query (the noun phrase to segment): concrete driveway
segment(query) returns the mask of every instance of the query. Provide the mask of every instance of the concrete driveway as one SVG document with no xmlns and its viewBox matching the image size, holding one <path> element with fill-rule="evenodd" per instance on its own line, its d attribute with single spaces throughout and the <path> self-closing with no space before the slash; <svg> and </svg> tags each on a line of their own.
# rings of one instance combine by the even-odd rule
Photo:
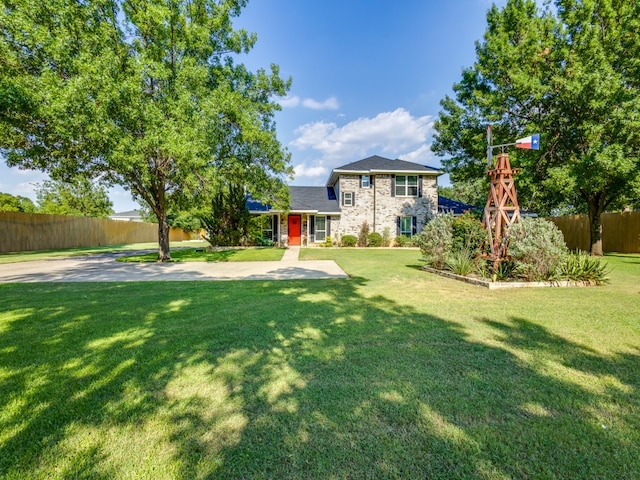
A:
<svg viewBox="0 0 640 480">
<path fill-rule="evenodd" d="M 261 280 L 324 279 L 349 277 L 334 261 L 323 260 L 307 261 L 298 261 L 299 247 L 291 247 L 285 253 L 281 261 L 245 262 L 229 262 L 133 263 L 115 262 L 117 257 L 137 253 L 133 252 L 84 256 L 65 259 L 33 261 L 0 265 L 0 283 L 67 282 L 121 282 L 144 281 L 184 281 Z"/>
</svg>

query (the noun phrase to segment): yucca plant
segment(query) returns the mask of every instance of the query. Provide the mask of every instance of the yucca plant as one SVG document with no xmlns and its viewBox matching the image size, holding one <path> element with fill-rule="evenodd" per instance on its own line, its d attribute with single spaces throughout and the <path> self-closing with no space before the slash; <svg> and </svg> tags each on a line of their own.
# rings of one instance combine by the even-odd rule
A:
<svg viewBox="0 0 640 480">
<path fill-rule="evenodd" d="M 607 264 L 602 258 L 597 257 L 593 257 L 586 253 L 578 251 L 570 253 L 567 258 L 566 262 L 562 267 L 562 274 L 567 280 L 580 281 L 590 285 L 601 285 L 609 282 Z"/>
<path fill-rule="evenodd" d="M 445 261 L 445 265 L 447 269 L 458 275 L 466 276 L 473 272 L 475 267 L 474 256 L 471 250 L 464 248 L 450 253 Z"/>
</svg>

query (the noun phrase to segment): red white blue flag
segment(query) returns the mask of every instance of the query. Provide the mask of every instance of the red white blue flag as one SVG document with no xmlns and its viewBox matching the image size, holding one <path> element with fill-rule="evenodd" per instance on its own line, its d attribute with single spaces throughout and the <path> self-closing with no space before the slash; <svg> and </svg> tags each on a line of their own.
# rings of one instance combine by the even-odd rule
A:
<svg viewBox="0 0 640 480">
<path fill-rule="evenodd" d="M 516 145 L 515 143 L 516 148 L 526 149 L 539 150 L 540 140 L 540 134 L 535 134 L 521 139 L 516 140 Z"/>
</svg>

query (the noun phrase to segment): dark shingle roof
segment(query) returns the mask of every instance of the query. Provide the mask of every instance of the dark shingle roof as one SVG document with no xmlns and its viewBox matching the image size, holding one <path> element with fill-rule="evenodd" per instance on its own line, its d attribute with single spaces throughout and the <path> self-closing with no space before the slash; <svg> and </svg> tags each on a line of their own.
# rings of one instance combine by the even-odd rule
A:
<svg viewBox="0 0 640 480">
<path fill-rule="evenodd" d="M 478 207 L 451 199 L 438 195 L 438 213 L 452 213 L 455 215 L 460 215 L 468 211 L 479 209 Z"/>
<path fill-rule="evenodd" d="M 252 198 L 252 197 L 249 193 L 246 200 L 246 205 L 249 211 L 253 213 L 256 212 L 261 212 L 268 213 L 271 209 L 271 205 L 264 204 Z"/>
<path fill-rule="evenodd" d="M 332 187 L 317 187 L 295 186 L 289 186 L 290 200 L 290 211 L 315 211 L 325 213 L 340 213 L 341 211 L 334 191 Z"/>
<path fill-rule="evenodd" d="M 418 173 L 438 175 L 442 173 L 439 169 L 419 164 L 398 159 L 394 160 L 375 155 L 355 162 L 353 162 L 337 168 L 332 171 L 327 184 L 332 186 L 336 182 L 340 173 L 368 173 L 383 172 L 387 173 L 404 172 Z"/>
<path fill-rule="evenodd" d="M 296 186 L 289 186 L 290 202 L 290 212 L 308 212 L 335 213 L 337 214 L 341 212 L 333 187 L 318 187 Z M 253 199 L 250 194 L 247 198 L 247 206 L 250 212 L 255 213 L 269 213 L 273 207 Z"/>
</svg>

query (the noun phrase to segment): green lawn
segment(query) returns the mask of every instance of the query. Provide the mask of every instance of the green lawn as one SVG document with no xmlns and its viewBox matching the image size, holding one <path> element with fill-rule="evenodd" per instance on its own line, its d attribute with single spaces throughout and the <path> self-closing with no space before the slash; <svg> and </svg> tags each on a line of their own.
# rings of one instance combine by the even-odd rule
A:
<svg viewBox="0 0 640 480">
<path fill-rule="evenodd" d="M 76 478 L 347 479 L 373 478 L 588 479 L 635 479 L 640 471 L 640 256 L 609 256 L 611 284 L 598 288 L 489 290 L 421 272 L 418 250 L 363 250 L 303 249 L 302 258 L 333 258 L 352 276 L 347 280 L 0 285 L 0 479 Z"/>
<path fill-rule="evenodd" d="M 55 250 L 33 251 L 22 252 L 0 253 L 0 264 L 13 263 L 41 260 L 46 260 L 64 258 L 102 253 L 136 250 L 153 250 L 157 251 L 158 247 L 157 241 L 153 243 L 143 243 L 116 245 L 108 245 L 89 247 L 83 247 Z M 171 242 L 171 250 L 175 249 L 188 248 L 192 249 L 195 247 L 203 248 L 207 246 L 208 242 L 201 242 L 185 241 L 183 242 Z"/>
</svg>

